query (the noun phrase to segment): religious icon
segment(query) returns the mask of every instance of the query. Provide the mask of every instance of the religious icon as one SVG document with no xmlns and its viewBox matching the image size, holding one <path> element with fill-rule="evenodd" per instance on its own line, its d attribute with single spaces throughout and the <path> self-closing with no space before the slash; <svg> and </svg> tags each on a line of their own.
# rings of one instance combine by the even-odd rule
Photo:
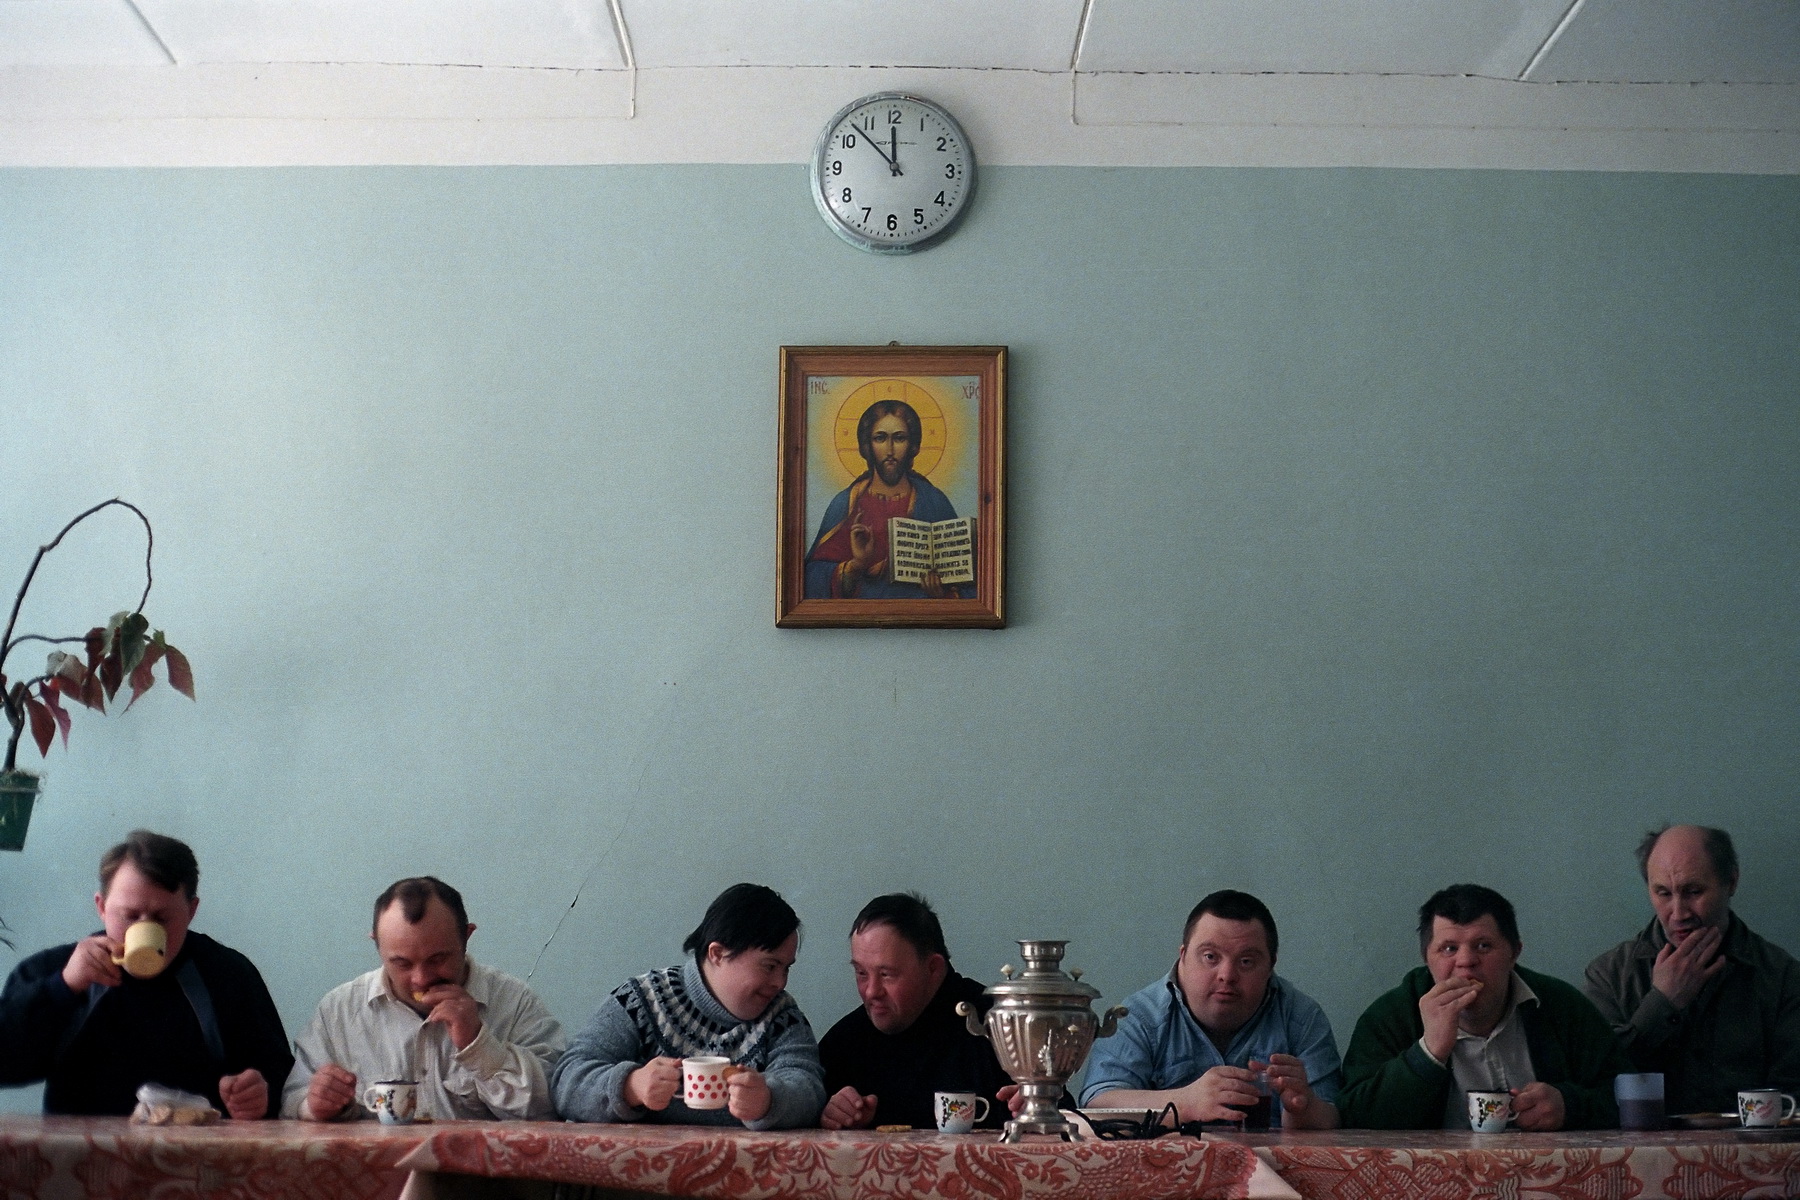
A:
<svg viewBox="0 0 1800 1200">
<path fill-rule="evenodd" d="M 1003 624 L 1000 568 L 1003 537 L 1001 472 L 1006 350 L 1002 347 L 890 347 L 782 348 L 781 458 L 779 476 L 778 625 L 913 625 L 997 627 Z"/>
</svg>

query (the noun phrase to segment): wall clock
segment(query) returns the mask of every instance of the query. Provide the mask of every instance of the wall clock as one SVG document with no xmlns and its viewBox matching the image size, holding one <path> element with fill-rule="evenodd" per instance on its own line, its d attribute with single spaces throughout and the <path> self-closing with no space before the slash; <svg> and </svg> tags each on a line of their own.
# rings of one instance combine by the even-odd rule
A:
<svg viewBox="0 0 1800 1200">
<path fill-rule="evenodd" d="M 828 122 L 816 145 L 811 166 L 812 197 L 827 224 L 847 242 L 870 253 L 908 254 L 948 235 L 967 208 L 975 190 L 976 166 L 972 145 L 958 123 L 944 108 L 922 98 L 897 91 L 868 95 L 844 107 Z"/>
</svg>

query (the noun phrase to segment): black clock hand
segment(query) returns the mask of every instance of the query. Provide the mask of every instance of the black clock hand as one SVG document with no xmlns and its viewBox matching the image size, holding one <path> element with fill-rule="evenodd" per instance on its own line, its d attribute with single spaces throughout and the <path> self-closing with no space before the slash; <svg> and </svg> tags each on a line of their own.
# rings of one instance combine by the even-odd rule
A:
<svg viewBox="0 0 1800 1200">
<path fill-rule="evenodd" d="M 861 139 L 873 148 L 889 165 L 891 170 L 896 166 L 893 160 L 884 149 L 880 147 L 878 142 L 866 135 Z"/>
<path fill-rule="evenodd" d="M 892 175 L 898 177 L 904 175 L 898 163 L 897 134 L 897 126 L 890 125 L 890 151 L 887 156 Z"/>
</svg>

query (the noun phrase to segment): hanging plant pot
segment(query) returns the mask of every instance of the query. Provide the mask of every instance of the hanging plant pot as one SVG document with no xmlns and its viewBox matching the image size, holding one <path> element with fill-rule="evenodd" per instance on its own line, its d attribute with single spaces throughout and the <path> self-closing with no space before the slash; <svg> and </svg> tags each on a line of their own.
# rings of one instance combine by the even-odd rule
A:
<svg viewBox="0 0 1800 1200">
<path fill-rule="evenodd" d="M 33 807 L 39 791 L 40 779 L 36 774 L 22 771 L 0 773 L 0 850 L 19 851 L 23 849 Z"/>
</svg>

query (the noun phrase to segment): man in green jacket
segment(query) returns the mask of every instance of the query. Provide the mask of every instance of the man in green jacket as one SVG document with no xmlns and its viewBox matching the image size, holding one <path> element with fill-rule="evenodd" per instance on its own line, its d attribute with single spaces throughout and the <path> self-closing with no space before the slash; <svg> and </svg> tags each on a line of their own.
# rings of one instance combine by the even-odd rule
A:
<svg viewBox="0 0 1800 1200">
<path fill-rule="evenodd" d="M 1368 1008 L 1357 1024 L 1344 1064 L 1346 1085 L 1338 1100 L 1345 1127 L 1468 1129 L 1466 1091 L 1510 1091 L 1518 1128 L 1537 1131 L 1616 1127 L 1618 1120 L 1612 1087 L 1614 1075 L 1631 1070 L 1606 1020 L 1578 990 L 1560 980 L 1515 966 L 1522 948 L 1513 906 L 1499 893 L 1475 884 L 1460 884 L 1435 893 L 1420 910 L 1419 937 L 1425 963 Z"/>
</svg>

